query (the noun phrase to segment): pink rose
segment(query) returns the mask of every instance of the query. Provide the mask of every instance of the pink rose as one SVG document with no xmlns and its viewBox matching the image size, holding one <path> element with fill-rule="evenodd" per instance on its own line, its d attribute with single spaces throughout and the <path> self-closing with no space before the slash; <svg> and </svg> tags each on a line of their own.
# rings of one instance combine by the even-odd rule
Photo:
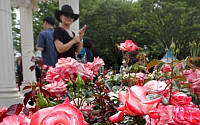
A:
<svg viewBox="0 0 200 125">
<path fill-rule="evenodd" d="M 137 50 L 138 48 L 138 46 L 133 43 L 132 40 L 126 40 L 125 43 L 120 43 L 120 50 L 123 51 L 132 51 L 132 52 Z"/>
<path fill-rule="evenodd" d="M 162 73 L 168 72 L 167 73 L 171 72 L 171 67 L 167 64 L 166 63 L 162 69 L 161 68 Z"/>
<path fill-rule="evenodd" d="M 162 67 L 161 72 L 164 73 L 166 72 L 167 73 L 171 72 L 171 67 L 167 64 L 166 64 Z M 157 70 L 157 65 L 155 65 L 155 70 Z"/>
<path fill-rule="evenodd" d="M 93 79 L 95 76 L 93 73 L 93 71 L 89 68 L 84 66 L 84 64 L 80 64 L 77 69 L 77 72 L 82 79 L 86 82 Z"/>
<path fill-rule="evenodd" d="M 169 91 L 169 87 L 167 87 L 167 84 L 163 81 L 162 81 L 153 80 L 149 81 L 143 86 L 147 88 L 147 92 L 149 93 L 156 94 L 162 94 L 163 96 L 163 94 L 168 92 Z"/>
<path fill-rule="evenodd" d="M 110 117 L 109 120 L 112 122 L 120 122 L 118 121 L 122 120 L 122 113 L 126 113 L 124 114 L 134 116 L 138 115 L 143 116 L 141 115 L 147 114 L 152 110 L 161 102 L 162 98 L 162 97 L 157 98 L 149 101 L 146 99 L 146 96 L 147 92 L 145 87 L 143 86 L 138 86 L 136 85 L 131 87 L 126 95 L 124 95 L 121 93 L 117 94 L 119 95 L 119 99 L 123 104 L 123 106 L 118 107 L 118 109 L 117 110 L 122 112 Z M 121 117 L 118 117 L 119 116 Z"/>
<path fill-rule="evenodd" d="M 56 106 L 42 109 L 33 114 L 30 125 L 52 125 L 56 124 L 63 125 L 87 125 L 89 124 L 85 122 L 83 115 L 80 110 L 79 110 L 75 107 L 71 105 L 68 98 L 66 98 L 65 102 Z"/>
<path fill-rule="evenodd" d="M 64 79 L 60 76 L 60 72 L 55 68 L 49 68 L 49 69 L 46 74 L 45 80 L 48 82 L 53 83 L 55 81 L 61 81 Z M 68 80 L 68 76 L 66 79 Z"/>
<path fill-rule="evenodd" d="M 172 96 L 170 104 L 177 106 L 190 105 L 191 103 L 192 97 L 191 96 L 189 97 L 184 93 L 183 92 L 175 91 L 173 93 L 172 91 Z"/>
<path fill-rule="evenodd" d="M 190 91 L 195 94 L 200 93 L 200 80 L 197 81 L 193 83 L 191 83 L 193 84 L 189 86 Z"/>
<path fill-rule="evenodd" d="M 104 65 L 105 65 L 104 61 L 100 58 L 99 57 L 95 58 L 94 56 L 94 61 L 93 62 L 89 62 L 85 64 L 86 68 L 87 68 L 87 67 L 93 71 L 95 75 L 97 75 L 100 68 Z"/>
<path fill-rule="evenodd" d="M 200 112 L 199 108 L 187 106 L 180 106 L 175 109 L 177 110 L 174 110 L 174 116 L 173 120 L 174 120 L 176 124 L 183 125 L 200 125 Z"/>
<path fill-rule="evenodd" d="M 183 75 L 187 78 L 188 83 L 193 83 L 199 81 L 200 81 L 200 72 L 197 68 L 193 73 L 192 70 L 186 71 L 188 70 L 184 71 Z"/>
<path fill-rule="evenodd" d="M 18 116 L 14 114 L 15 115 L 11 115 L 4 118 L 2 123 L 0 123 L 0 125 L 30 125 L 30 119 L 28 117 L 24 116 L 19 116 L 21 115 Z"/>
<path fill-rule="evenodd" d="M 175 106 L 171 105 L 164 106 L 161 102 L 158 107 L 158 108 L 155 109 L 151 111 L 150 112 L 149 114 L 145 116 L 146 124 L 147 125 L 167 125 L 173 121 L 173 111 L 175 110 Z"/>
<path fill-rule="evenodd" d="M 52 94 L 50 95 L 56 98 L 59 98 L 68 93 L 67 90 L 67 85 L 68 87 L 67 83 L 66 85 L 64 81 L 58 81 L 60 82 L 55 81 L 55 82 L 48 84 L 45 85 L 44 88 L 46 90 L 50 93 Z"/>
<path fill-rule="evenodd" d="M 140 72 L 135 74 L 136 78 L 136 84 L 141 85 L 143 85 L 145 82 L 146 77 L 144 73 Z"/>
</svg>

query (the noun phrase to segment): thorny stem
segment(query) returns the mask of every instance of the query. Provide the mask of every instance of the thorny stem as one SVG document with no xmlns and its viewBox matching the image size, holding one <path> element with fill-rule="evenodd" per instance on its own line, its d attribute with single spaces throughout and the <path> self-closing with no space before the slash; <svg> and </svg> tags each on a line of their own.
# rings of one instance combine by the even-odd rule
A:
<svg viewBox="0 0 200 125">
<path fill-rule="evenodd" d="M 173 72 L 173 57 L 172 59 L 172 63 L 171 70 L 172 68 L 171 75 L 171 80 L 170 85 L 171 83 L 170 89 L 170 93 L 169 104 L 170 104 L 172 96 L 172 91 L 173 83 L 172 85 Z"/>
</svg>

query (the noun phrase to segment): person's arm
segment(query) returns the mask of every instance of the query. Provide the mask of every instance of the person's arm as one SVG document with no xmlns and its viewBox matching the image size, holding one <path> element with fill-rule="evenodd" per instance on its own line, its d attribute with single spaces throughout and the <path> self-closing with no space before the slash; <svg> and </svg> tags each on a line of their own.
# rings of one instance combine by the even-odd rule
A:
<svg viewBox="0 0 200 125">
<path fill-rule="evenodd" d="M 77 54 L 78 53 L 80 52 L 83 45 L 83 41 L 82 40 L 85 33 L 86 27 L 88 26 L 84 25 L 79 31 L 79 37 L 81 41 L 81 42 L 78 43 L 76 47 L 77 47 L 76 50 Z"/>
<path fill-rule="evenodd" d="M 58 39 L 55 40 L 55 46 L 57 50 L 59 53 L 63 53 L 69 50 L 74 44 L 79 43 L 80 43 L 80 37 L 79 36 L 75 36 L 72 40 L 65 44 L 64 44 Z"/>
<path fill-rule="evenodd" d="M 80 53 L 81 50 L 83 45 L 83 41 L 82 41 L 78 43 L 76 47 L 76 53 Z"/>
<path fill-rule="evenodd" d="M 42 51 L 43 51 L 43 48 L 39 47 L 37 47 L 37 50 Z"/>
<path fill-rule="evenodd" d="M 37 50 L 42 51 L 44 50 L 45 46 L 45 39 L 43 34 L 42 33 L 41 31 L 38 36 L 37 43 L 37 47 L 36 45 Z"/>
</svg>

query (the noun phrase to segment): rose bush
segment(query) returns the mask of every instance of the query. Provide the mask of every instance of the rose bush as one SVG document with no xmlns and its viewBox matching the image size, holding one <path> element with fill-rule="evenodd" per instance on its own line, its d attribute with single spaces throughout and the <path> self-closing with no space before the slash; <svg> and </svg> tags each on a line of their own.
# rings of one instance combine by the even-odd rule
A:
<svg viewBox="0 0 200 125">
<path fill-rule="evenodd" d="M 200 119 L 199 101 L 200 97 L 200 72 L 196 66 L 192 64 L 190 58 L 182 61 L 172 59 L 172 63 L 166 63 L 160 60 L 153 60 L 147 64 L 146 56 L 144 52 L 140 52 L 136 57 L 140 60 L 134 64 L 130 64 L 131 53 L 140 48 L 130 40 L 126 40 L 125 43 L 120 43 L 120 50 L 124 51 L 126 57 L 122 59 L 127 61 L 128 66 L 126 74 L 117 74 L 113 71 L 106 72 L 106 70 L 101 74 L 97 71 L 104 65 L 104 61 L 100 57 L 94 58 L 94 62 L 89 62 L 85 64 L 80 63 L 71 58 L 60 58 L 54 69 L 53 67 L 43 66 L 44 74 L 45 81 L 34 82 L 24 87 L 24 90 L 32 89 L 26 93 L 22 105 L 21 103 L 12 105 L 8 108 L 0 108 L 0 125 L 15 124 L 33 125 L 66 124 L 74 125 L 101 124 L 117 124 L 164 125 L 200 125 Z M 150 69 L 154 69 L 154 71 L 147 71 Z M 141 48 L 139 51 L 143 51 Z"/>
</svg>

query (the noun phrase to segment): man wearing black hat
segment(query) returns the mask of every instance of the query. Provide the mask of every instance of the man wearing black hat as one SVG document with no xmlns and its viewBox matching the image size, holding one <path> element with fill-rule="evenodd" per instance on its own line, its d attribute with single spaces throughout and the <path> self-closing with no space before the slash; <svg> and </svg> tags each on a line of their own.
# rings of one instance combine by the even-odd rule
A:
<svg viewBox="0 0 200 125">
<path fill-rule="evenodd" d="M 39 33 L 37 41 L 37 49 L 41 51 L 42 51 L 42 57 L 45 65 L 53 66 L 54 68 L 56 61 L 57 63 L 57 56 L 56 51 L 54 45 L 53 35 L 55 22 L 54 18 L 53 18 L 50 16 L 46 16 L 43 20 L 43 26 L 44 30 Z"/>
<path fill-rule="evenodd" d="M 79 15 L 74 13 L 73 9 L 69 5 L 66 5 L 62 6 L 61 10 L 55 10 L 55 16 L 58 21 L 61 22 L 61 27 L 56 28 L 54 32 L 54 42 L 56 49 L 57 53 L 57 57 L 58 59 L 62 57 L 66 58 L 68 57 L 75 58 L 75 53 L 79 53 L 82 47 L 83 43 L 81 42 L 85 32 L 86 26 L 86 25 L 80 30 L 79 31 L 79 36 L 75 36 L 75 33 L 72 31 L 70 29 L 71 24 L 79 18 Z"/>
</svg>

